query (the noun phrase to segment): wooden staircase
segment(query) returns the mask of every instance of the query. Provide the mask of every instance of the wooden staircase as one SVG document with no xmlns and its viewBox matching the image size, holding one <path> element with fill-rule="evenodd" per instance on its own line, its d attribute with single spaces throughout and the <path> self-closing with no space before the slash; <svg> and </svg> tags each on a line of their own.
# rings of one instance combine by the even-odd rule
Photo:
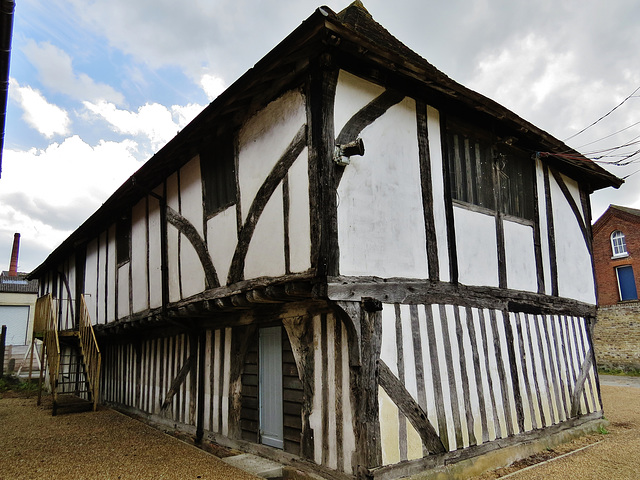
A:
<svg viewBox="0 0 640 480">
<path fill-rule="evenodd" d="M 39 298 L 36 303 L 32 347 L 37 338 L 43 341 L 42 358 L 41 362 L 45 367 L 41 369 L 38 397 L 38 404 L 40 404 L 44 372 L 46 367 L 48 380 L 53 404 L 52 415 L 56 415 L 59 408 L 90 409 L 96 410 L 99 396 L 99 381 L 101 362 L 101 356 L 83 295 L 81 299 L 81 305 L 78 328 L 73 330 L 58 331 L 58 322 L 53 298 L 49 294 Z"/>
</svg>

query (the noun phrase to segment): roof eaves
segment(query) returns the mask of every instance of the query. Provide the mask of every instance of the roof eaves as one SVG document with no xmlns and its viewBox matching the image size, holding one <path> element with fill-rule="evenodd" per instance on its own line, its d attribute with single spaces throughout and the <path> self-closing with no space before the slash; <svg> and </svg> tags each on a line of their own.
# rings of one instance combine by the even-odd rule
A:
<svg viewBox="0 0 640 480">
<path fill-rule="evenodd" d="M 461 103 L 473 109 L 510 124 L 516 130 L 535 137 L 536 143 L 551 151 L 548 155 L 561 168 L 569 168 L 580 172 L 588 177 L 590 185 L 593 190 L 610 186 L 618 188 L 624 181 L 615 176 L 540 128 L 532 124 L 493 100 L 458 83 L 439 70 L 418 54 L 409 48 L 376 22 L 360 2 L 356 1 L 338 14 L 327 19 L 327 27 L 338 36 L 359 46 L 357 50 L 350 53 L 366 57 L 368 61 L 378 63 L 390 70 L 418 81 L 430 89 L 438 91 L 453 101 Z M 576 158 L 556 157 L 553 153 L 562 152 Z"/>
</svg>

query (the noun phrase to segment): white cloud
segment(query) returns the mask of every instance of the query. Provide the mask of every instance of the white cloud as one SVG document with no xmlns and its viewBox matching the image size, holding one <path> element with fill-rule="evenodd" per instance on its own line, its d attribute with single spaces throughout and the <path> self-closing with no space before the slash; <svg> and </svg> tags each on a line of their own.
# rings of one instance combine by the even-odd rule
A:
<svg viewBox="0 0 640 480">
<path fill-rule="evenodd" d="M 174 137 L 180 129 L 190 121 L 202 110 L 202 106 L 195 104 L 190 104 L 186 106 L 172 106 L 171 109 L 156 103 L 146 104 L 138 108 L 137 112 L 118 109 L 114 104 L 106 102 L 93 103 L 89 102 L 83 102 L 86 108 L 93 113 L 105 119 L 111 126 L 114 131 L 126 135 L 143 136 L 149 139 L 153 149 L 157 150 Z"/>
<path fill-rule="evenodd" d="M 75 73 L 73 67 L 71 58 L 67 53 L 48 42 L 37 43 L 31 40 L 26 45 L 23 50 L 28 59 L 38 70 L 40 80 L 42 84 L 53 91 L 62 93 L 76 99 L 96 101 L 105 100 L 120 104 L 124 101 L 123 95 L 104 83 L 97 83 L 85 73 Z"/>
<path fill-rule="evenodd" d="M 49 103 L 39 91 L 34 89 L 29 86 L 20 86 L 16 80 L 10 79 L 10 94 L 11 98 L 18 102 L 23 110 L 23 119 L 31 126 L 47 138 L 50 138 L 57 134 L 63 135 L 69 132 L 70 120 L 67 112 L 63 109 L 53 104 Z"/>
<path fill-rule="evenodd" d="M 550 96 L 558 93 L 577 83 L 581 80 L 574 72 L 575 57 L 571 51 L 555 52 L 550 44 L 541 36 L 530 34 L 518 41 L 504 46 L 499 50 L 485 57 L 477 64 L 474 78 L 469 83 L 470 87 L 484 93 L 495 100 L 516 111 L 530 111 L 538 109 Z"/>
<path fill-rule="evenodd" d="M 209 100 L 212 101 L 225 90 L 225 83 L 223 79 L 214 75 L 210 74 L 203 74 L 200 79 L 200 84 L 205 92 Z"/>
<path fill-rule="evenodd" d="M 135 142 L 128 140 L 119 143 L 102 141 L 92 147 L 77 136 L 72 136 L 59 143 L 53 143 L 44 150 L 32 149 L 25 151 L 5 149 L 3 159 L 3 168 L 0 192 L 0 235 L 4 236 L 19 232 L 32 243 L 33 248 L 42 252 L 51 251 L 105 201 L 141 164 L 133 157 L 137 147 Z M 23 267 L 32 270 L 42 258 L 34 259 L 28 257 L 28 252 L 23 250 L 21 254 Z"/>
</svg>

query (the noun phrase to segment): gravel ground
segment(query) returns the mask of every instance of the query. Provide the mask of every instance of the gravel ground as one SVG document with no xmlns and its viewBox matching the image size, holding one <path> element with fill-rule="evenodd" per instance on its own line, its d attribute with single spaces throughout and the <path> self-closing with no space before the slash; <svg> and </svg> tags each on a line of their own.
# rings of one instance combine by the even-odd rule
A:
<svg viewBox="0 0 640 480">
<path fill-rule="evenodd" d="M 110 409 L 101 409 L 97 412 L 75 413 L 52 417 L 49 407 L 36 407 L 34 398 L 5 398 L 0 398 L 0 480 L 27 479 L 155 479 L 198 479 L 221 480 L 226 479 L 249 480 L 258 478 L 227 465 L 214 456 Z M 546 462 L 544 454 L 535 460 L 543 463 L 516 472 L 514 467 L 483 475 L 481 479 L 494 479 L 507 474 L 510 480 L 529 480 L 562 478 L 636 480 L 640 477 L 640 390 L 636 388 L 602 385 L 602 394 L 606 417 L 611 423 L 606 434 L 597 434 L 588 436 L 556 449 L 555 454 L 564 454 L 574 449 L 586 448 Z"/>
<path fill-rule="evenodd" d="M 606 418 L 610 423 L 607 434 L 596 434 L 587 436 L 555 449 L 557 454 L 565 455 L 547 461 L 541 453 L 539 460 L 543 462 L 516 472 L 508 468 L 484 475 L 478 479 L 484 480 L 508 477 L 509 480 L 542 480 L 566 478 L 578 478 L 582 480 L 600 480 L 604 479 L 631 480 L 640 479 L 640 458 L 637 454 L 640 450 L 640 389 L 629 386 L 620 386 L 602 385 L 601 389 Z M 622 382 L 619 378 L 614 383 Z M 526 460 L 522 466 L 527 466 Z"/>
<path fill-rule="evenodd" d="M 106 408 L 94 412 L 63 414 L 53 417 L 43 401 L 43 407 L 37 407 L 35 398 L 9 398 L 5 395 L 0 401 L 0 480 L 37 479 L 56 479 L 77 480 L 101 479 L 116 480 L 143 479 L 164 480 L 211 479 L 257 480 L 254 476 L 225 464 L 216 457 L 128 417 Z"/>
</svg>

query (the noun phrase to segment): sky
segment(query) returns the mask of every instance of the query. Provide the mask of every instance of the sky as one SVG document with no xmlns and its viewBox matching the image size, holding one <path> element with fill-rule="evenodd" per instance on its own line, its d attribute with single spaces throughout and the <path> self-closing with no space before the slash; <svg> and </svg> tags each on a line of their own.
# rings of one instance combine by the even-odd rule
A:
<svg viewBox="0 0 640 480">
<path fill-rule="evenodd" d="M 324 3 L 308 0 L 193 0 L 186 2 L 163 0 L 16 0 L 4 149 L 0 185 L 0 270 L 8 269 L 14 232 L 21 233 L 19 271 L 31 271 L 146 161 L 215 98 Z M 397 38 L 456 81 L 496 101 L 581 152 L 600 161 L 616 161 L 640 148 L 640 33 L 640 3 L 635 0 L 363 0 L 369 13 Z M 640 154 L 637 163 L 603 166 L 619 177 L 629 176 L 622 188 L 597 191 L 591 198 L 594 221 L 612 204 L 640 207 Z M 348 5 L 348 0 L 323 2 L 337 13 Z"/>
</svg>

